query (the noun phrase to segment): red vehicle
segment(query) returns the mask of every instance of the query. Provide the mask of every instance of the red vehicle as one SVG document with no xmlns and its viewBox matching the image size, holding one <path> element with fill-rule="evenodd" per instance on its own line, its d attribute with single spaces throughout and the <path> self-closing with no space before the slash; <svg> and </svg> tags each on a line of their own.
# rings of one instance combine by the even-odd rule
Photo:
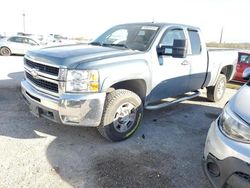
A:
<svg viewBox="0 0 250 188">
<path fill-rule="evenodd" d="M 248 67 L 250 67 L 250 52 L 239 52 L 238 59 L 238 61 L 235 75 L 234 76 L 233 80 L 239 82 L 245 82 L 247 81 L 243 80 L 242 75 L 243 71 Z"/>
</svg>

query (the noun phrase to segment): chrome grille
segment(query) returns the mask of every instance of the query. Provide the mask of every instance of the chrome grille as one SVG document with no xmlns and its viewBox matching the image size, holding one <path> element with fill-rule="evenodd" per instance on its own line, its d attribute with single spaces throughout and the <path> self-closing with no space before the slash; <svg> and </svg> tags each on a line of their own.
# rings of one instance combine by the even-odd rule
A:
<svg viewBox="0 0 250 188">
<path fill-rule="evenodd" d="M 26 65 L 31 68 L 33 68 L 37 69 L 41 72 L 49 74 L 54 76 L 58 76 L 59 72 L 59 68 L 55 67 L 42 64 L 34 62 L 30 60 L 25 58 L 24 60 L 25 64 Z"/>
<path fill-rule="evenodd" d="M 54 83 L 44 80 L 37 78 L 39 79 L 34 78 L 32 75 L 27 72 L 25 72 L 26 76 L 27 79 L 34 84 L 39 87 L 43 89 L 45 89 L 53 92 L 58 93 L 58 84 Z"/>
</svg>

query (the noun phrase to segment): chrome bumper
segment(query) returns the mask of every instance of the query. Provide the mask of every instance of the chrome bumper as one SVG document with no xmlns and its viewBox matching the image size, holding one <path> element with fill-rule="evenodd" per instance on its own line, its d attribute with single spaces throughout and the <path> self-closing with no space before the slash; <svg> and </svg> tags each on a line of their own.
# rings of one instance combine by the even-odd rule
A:
<svg viewBox="0 0 250 188">
<path fill-rule="evenodd" d="M 78 126 L 84 126 L 95 127 L 99 125 L 101 120 L 105 99 L 106 93 L 77 94 L 71 93 L 65 93 L 59 97 L 54 97 L 46 94 L 37 90 L 32 86 L 24 79 L 21 83 L 21 90 L 24 97 L 27 101 L 29 105 L 31 112 L 35 115 L 39 117 L 44 117 L 53 121 L 59 123 Z"/>
</svg>

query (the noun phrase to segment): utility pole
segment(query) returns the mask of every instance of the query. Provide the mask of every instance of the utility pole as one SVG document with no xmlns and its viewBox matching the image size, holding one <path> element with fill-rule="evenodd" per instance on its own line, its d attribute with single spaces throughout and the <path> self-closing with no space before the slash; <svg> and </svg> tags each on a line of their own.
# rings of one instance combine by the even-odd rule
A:
<svg viewBox="0 0 250 188">
<path fill-rule="evenodd" d="M 26 32 L 25 27 L 25 16 L 26 16 L 24 11 L 22 15 L 23 17 L 23 33 L 25 33 Z"/>
<path fill-rule="evenodd" d="M 221 29 L 220 41 L 220 45 L 222 43 L 223 33 L 223 26 Z"/>
</svg>

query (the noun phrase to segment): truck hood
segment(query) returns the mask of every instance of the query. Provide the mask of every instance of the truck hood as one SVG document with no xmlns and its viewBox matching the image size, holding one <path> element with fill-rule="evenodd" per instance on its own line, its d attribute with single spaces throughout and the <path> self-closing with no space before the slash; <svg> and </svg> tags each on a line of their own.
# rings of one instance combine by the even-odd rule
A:
<svg viewBox="0 0 250 188">
<path fill-rule="evenodd" d="M 78 45 L 69 45 L 50 47 L 44 48 L 37 50 L 28 51 L 26 55 L 26 57 L 27 57 L 34 60 L 47 63 L 53 65 L 70 68 L 75 68 L 80 64 L 82 63 L 96 61 L 104 59 L 122 56 L 130 55 L 135 54 L 140 52 L 137 51 L 120 49 L 118 48 L 113 48 L 97 46 L 93 46 L 84 44 L 80 44 Z"/>
<path fill-rule="evenodd" d="M 241 87 L 241 88 L 229 102 L 231 110 L 239 116 L 245 121 L 248 123 L 250 123 L 250 109 L 249 111 L 250 103 L 250 99 L 249 101 L 250 95 L 250 85 L 249 87 L 246 83 L 245 85 Z"/>
</svg>

